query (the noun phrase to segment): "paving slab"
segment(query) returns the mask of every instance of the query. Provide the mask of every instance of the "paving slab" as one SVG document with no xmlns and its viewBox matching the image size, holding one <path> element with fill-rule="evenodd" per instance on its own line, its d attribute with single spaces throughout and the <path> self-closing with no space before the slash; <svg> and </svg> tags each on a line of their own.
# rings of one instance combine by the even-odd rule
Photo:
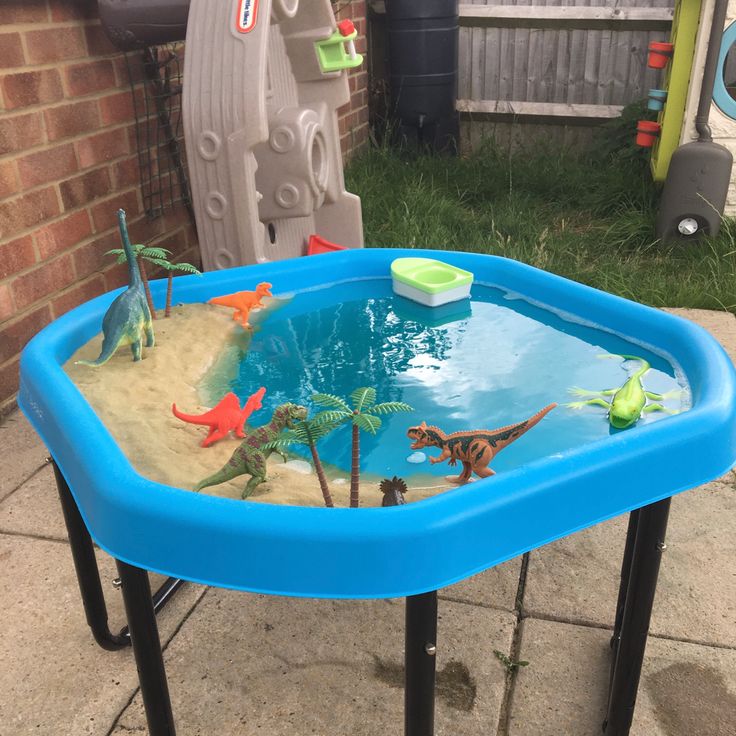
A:
<svg viewBox="0 0 736 736">
<path fill-rule="evenodd" d="M 131 699 L 139 684 L 131 649 L 114 652 L 103 651 L 93 640 L 85 620 L 69 548 L 65 543 L 0 534 L 0 631 L 0 733 L 18 736 L 49 734 L 56 736 L 106 736 L 116 717 Z M 178 592 L 159 616 L 162 637 L 167 641 L 204 591 L 201 586 L 187 585 Z M 105 553 L 98 553 L 107 600 L 111 628 L 120 627 L 125 621 L 120 594 L 104 583 L 117 575 L 113 562 Z"/>
<path fill-rule="evenodd" d="M 609 630 L 525 618 L 522 626 L 520 659 L 529 660 L 529 665 L 519 670 L 510 704 L 510 736 L 591 736 L 599 733 L 605 715 L 611 653 Z M 631 736 L 732 736 L 736 715 L 736 651 L 650 637 L 648 645 Z"/>
<path fill-rule="evenodd" d="M 0 502 L 0 532 L 29 535 L 61 540 L 67 540 L 67 535 L 53 471 L 51 464 L 47 464 L 26 481 L 16 490 Z"/>
<path fill-rule="evenodd" d="M 667 537 L 667 549 L 662 561 L 651 627 L 652 633 L 709 644 L 736 647 L 736 577 L 733 571 L 733 562 L 736 557 L 736 536 L 733 531 L 736 520 L 736 493 L 731 483 L 715 482 L 673 498 Z M 524 615 L 611 627 L 613 623 L 627 522 L 627 517 L 620 517 L 548 545 L 530 554 L 523 605 Z"/>
<path fill-rule="evenodd" d="M 721 344 L 734 362 L 736 363 L 736 316 L 728 312 L 699 309 L 667 308 L 666 311 L 694 322 L 710 332 Z"/>
<path fill-rule="evenodd" d="M 284 736 L 346 736 L 402 735 L 403 731 L 403 600 L 375 601 L 338 601 L 279 598 L 210 589 L 165 653 L 177 731 L 190 736 L 221 734 Z M 514 614 L 452 602 L 439 601 L 439 624 L 436 732 L 438 736 L 495 736 L 504 692 L 505 670 L 493 653 L 494 648 L 509 653 L 515 621 Z M 143 729 L 144 715 L 139 695 L 110 736 L 122 736 Z"/>
<path fill-rule="evenodd" d="M 521 570 L 522 557 L 518 557 L 439 591 L 439 598 L 510 611 L 515 610 Z"/>
<path fill-rule="evenodd" d="M 17 409 L 0 422 L 0 446 L 2 450 L 3 460 L 0 464 L 0 501 L 13 491 L 23 482 L 44 465 L 48 452 L 38 436 L 22 414 Z"/>
</svg>

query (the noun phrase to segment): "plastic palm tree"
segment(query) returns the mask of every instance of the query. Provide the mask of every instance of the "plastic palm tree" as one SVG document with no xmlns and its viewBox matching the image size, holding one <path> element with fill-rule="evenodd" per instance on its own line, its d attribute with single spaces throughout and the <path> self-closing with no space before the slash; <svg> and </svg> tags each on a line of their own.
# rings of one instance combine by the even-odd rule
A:
<svg viewBox="0 0 736 736">
<path fill-rule="evenodd" d="M 317 451 L 316 442 L 334 430 L 342 421 L 329 420 L 326 416 L 327 412 L 323 412 L 310 419 L 304 420 L 297 423 L 295 427 L 281 433 L 278 439 L 265 445 L 264 448 L 280 451 L 294 444 L 300 444 L 309 447 L 312 455 L 313 462 L 323 495 L 326 507 L 334 507 L 334 505 L 322 464 Z"/>
<path fill-rule="evenodd" d="M 335 422 L 339 424 L 350 422 L 352 426 L 352 446 L 350 500 L 350 507 L 355 508 L 359 506 L 360 440 L 360 431 L 363 430 L 375 435 L 382 423 L 378 415 L 393 413 L 401 411 L 413 411 L 412 407 L 403 402 L 388 402 L 376 404 L 376 390 L 371 387 L 361 387 L 354 390 L 350 395 L 350 404 L 342 398 L 329 394 L 315 394 L 311 399 L 317 404 L 328 408 L 320 414 L 325 422 Z"/>
<path fill-rule="evenodd" d="M 165 310 L 164 317 L 170 317 L 173 286 L 173 275 L 175 271 L 180 271 L 185 273 L 202 275 L 200 271 L 192 265 L 187 263 L 174 263 L 167 259 L 171 255 L 171 251 L 161 247 L 149 246 L 142 244 L 134 244 L 132 248 L 138 262 L 146 296 L 152 316 L 156 318 L 146 270 L 145 263 L 149 263 L 156 267 L 166 270 L 168 279 Z M 125 263 L 127 259 L 123 249 L 114 249 L 107 251 L 106 255 L 116 255 L 118 264 Z"/>
</svg>

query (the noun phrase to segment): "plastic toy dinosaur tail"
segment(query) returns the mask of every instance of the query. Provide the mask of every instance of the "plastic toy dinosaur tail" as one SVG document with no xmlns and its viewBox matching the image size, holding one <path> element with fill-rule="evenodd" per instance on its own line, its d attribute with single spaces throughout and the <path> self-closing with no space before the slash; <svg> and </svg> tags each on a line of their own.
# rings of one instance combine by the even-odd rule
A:
<svg viewBox="0 0 736 736">
<path fill-rule="evenodd" d="M 623 354 L 604 354 L 602 355 L 596 356 L 601 359 L 611 359 L 622 358 L 625 360 L 632 360 L 641 363 L 641 367 L 638 371 L 645 372 L 651 368 L 650 363 L 643 358 L 639 356 Z"/>
<path fill-rule="evenodd" d="M 208 303 L 218 305 L 234 308 L 236 307 L 233 304 L 231 299 L 232 295 L 227 295 L 219 297 L 214 297 L 208 300 Z"/>
<path fill-rule="evenodd" d="M 194 415 L 186 414 L 178 410 L 174 402 L 172 405 L 172 413 L 178 418 L 186 422 L 191 423 L 204 425 L 208 425 L 211 423 L 201 415 Z"/>
<path fill-rule="evenodd" d="M 113 339 L 103 338 L 101 353 L 95 361 L 82 360 L 76 361 L 76 364 L 94 367 L 100 367 L 110 360 L 116 351 L 119 345 L 119 339 L 111 338 Z"/>
<path fill-rule="evenodd" d="M 241 475 L 245 472 L 241 466 L 236 466 L 233 462 L 233 457 L 223 468 L 222 467 L 219 471 L 197 483 L 193 490 L 197 493 L 204 488 L 211 486 L 218 485 Z"/>
<path fill-rule="evenodd" d="M 506 432 L 506 438 L 497 442 L 496 453 L 520 437 L 537 424 L 551 411 L 558 405 L 555 403 L 549 404 L 527 420 L 495 430 L 494 433 L 499 433 Z"/>
</svg>

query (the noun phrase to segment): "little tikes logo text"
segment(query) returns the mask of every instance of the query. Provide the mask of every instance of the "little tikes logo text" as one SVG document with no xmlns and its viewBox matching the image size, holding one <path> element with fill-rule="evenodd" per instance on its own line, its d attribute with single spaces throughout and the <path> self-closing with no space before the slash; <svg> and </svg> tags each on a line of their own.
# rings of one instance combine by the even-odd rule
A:
<svg viewBox="0 0 736 736">
<path fill-rule="evenodd" d="M 246 33 L 250 31 L 255 27 L 257 18 L 258 4 L 259 0 L 239 0 L 238 7 L 238 12 L 236 20 L 236 27 L 239 33 Z"/>
</svg>

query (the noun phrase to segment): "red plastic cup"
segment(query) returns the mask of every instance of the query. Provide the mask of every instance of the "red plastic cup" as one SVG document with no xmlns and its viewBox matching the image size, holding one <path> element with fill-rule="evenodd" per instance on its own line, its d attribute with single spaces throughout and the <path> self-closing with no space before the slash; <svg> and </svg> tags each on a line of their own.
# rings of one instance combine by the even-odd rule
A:
<svg viewBox="0 0 736 736">
<path fill-rule="evenodd" d="M 636 144 L 643 147 L 652 147 L 659 136 L 661 129 L 661 125 L 657 122 L 643 120 L 637 122 L 637 129 Z"/>
<path fill-rule="evenodd" d="M 674 47 L 672 43 L 664 42 L 650 42 L 648 48 L 648 67 L 656 69 L 661 69 L 665 68 L 669 60 L 672 59 Z"/>
</svg>

